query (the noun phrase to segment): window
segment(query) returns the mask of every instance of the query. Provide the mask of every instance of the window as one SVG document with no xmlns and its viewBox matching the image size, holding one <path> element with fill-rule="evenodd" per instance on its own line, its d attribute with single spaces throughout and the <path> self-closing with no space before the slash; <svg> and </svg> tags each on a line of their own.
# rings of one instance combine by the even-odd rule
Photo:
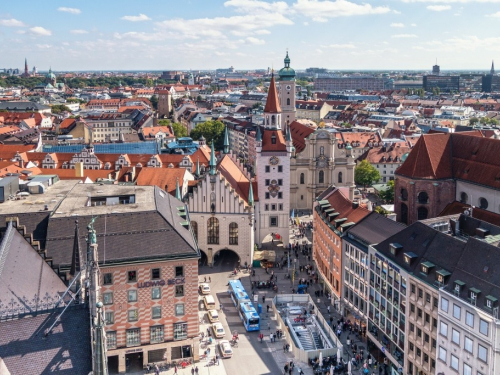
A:
<svg viewBox="0 0 500 375">
<path fill-rule="evenodd" d="M 161 275 L 160 268 L 155 268 L 151 270 L 151 276 L 152 280 L 156 280 L 161 278 Z"/>
<path fill-rule="evenodd" d="M 110 311 L 106 311 L 105 314 L 105 324 L 113 324 L 114 322 L 114 312 Z"/>
<path fill-rule="evenodd" d="M 271 209 L 272 211 L 276 211 L 276 204 L 271 204 Z"/>
<path fill-rule="evenodd" d="M 478 345 L 478 357 L 481 361 L 486 362 L 487 362 L 487 358 L 488 352 L 487 348 L 479 344 Z"/>
<path fill-rule="evenodd" d="M 152 315 L 152 319 L 157 319 L 161 318 L 161 306 L 155 306 L 151 308 Z"/>
<path fill-rule="evenodd" d="M 187 323 L 176 323 L 173 325 L 174 339 L 175 340 L 182 340 L 187 339 L 187 334 L 188 332 L 187 327 Z"/>
<path fill-rule="evenodd" d="M 151 290 L 151 297 L 153 300 L 162 298 L 161 297 L 161 288 L 157 287 L 153 287 Z"/>
<path fill-rule="evenodd" d="M 417 314 L 418 318 L 422 318 L 422 311 L 419 307 L 417 310 Z"/>
<path fill-rule="evenodd" d="M 277 227 L 278 225 L 278 217 L 270 217 L 270 226 L 273 227 Z"/>
<path fill-rule="evenodd" d="M 488 336 L 489 323 L 481 319 L 480 320 L 480 325 L 479 329 L 480 333 L 484 334 L 484 335 Z"/>
<path fill-rule="evenodd" d="M 267 192 L 265 194 L 265 199 L 270 199 L 270 194 L 271 193 Z"/>
<path fill-rule="evenodd" d="M 479 198 L 479 206 L 481 209 L 485 209 L 485 211 L 488 207 L 488 203 L 487 199 L 483 198 L 485 197 L 480 197 L 482 198 Z"/>
<path fill-rule="evenodd" d="M 405 189 L 403 188 L 400 190 L 401 194 L 401 199 L 402 201 L 406 201 L 408 198 L 408 191 Z"/>
<path fill-rule="evenodd" d="M 324 183 L 324 171 L 320 171 L 319 174 L 319 183 L 322 184 Z"/>
<path fill-rule="evenodd" d="M 343 177 L 342 172 L 339 172 L 338 175 L 338 183 L 342 183 L 343 181 Z"/>
<path fill-rule="evenodd" d="M 426 323 L 430 323 L 430 315 L 426 313 L 425 314 L 425 321 Z"/>
<path fill-rule="evenodd" d="M 164 341 L 164 326 L 154 326 L 150 327 L 150 343 L 159 343 Z"/>
<path fill-rule="evenodd" d="M 128 271 L 127 276 L 128 274 L 128 282 L 136 282 L 137 280 L 137 272 L 135 271 Z"/>
<path fill-rule="evenodd" d="M 320 155 L 324 155 L 324 146 L 321 146 L 320 149 Z"/>
<path fill-rule="evenodd" d="M 304 180 L 305 182 L 305 177 L 304 173 L 301 173 L 300 176 L 300 184 L 304 184 L 305 183 Z"/>
<path fill-rule="evenodd" d="M 458 345 L 460 345 L 460 335 L 459 331 L 458 331 L 453 328 L 452 329 L 452 342 Z"/>
<path fill-rule="evenodd" d="M 106 332 L 106 337 L 107 349 L 113 349 L 117 347 L 117 341 L 116 332 Z"/>
<path fill-rule="evenodd" d="M 447 336 L 448 330 L 448 325 L 446 323 L 442 322 L 440 322 L 440 334 L 444 336 Z"/>
<path fill-rule="evenodd" d="M 430 294 L 426 293 L 426 302 L 429 303 L 431 302 L 431 298 Z"/>
<path fill-rule="evenodd" d="M 229 244 L 232 245 L 238 245 L 238 224 L 234 222 L 231 222 L 229 226 Z"/>
<path fill-rule="evenodd" d="M 278 192 L 278 199 L 282 199 L 283 197 L 282 192 Z"/>
<path fill-rule="evenodd" d="M 278 167 L 278 172 L 281 173 L 283 172 L 283 167 L 284 166 L 280 165 Z"/>
<path fill-rule="evenodd" d="M 473 340 L 466 336 L 464 342 L 464 349 L 470 353 L 472 354 L 473 352 Z"/>
<path fill-rule="evenodd" d="M 138 311 L 137 309 L 133 309 L 128 311 L 128 320 L 129 322 L 133 322 L 138 320 Z"/>
<path fill-rule="evenodd" d="M 283 180 L 282 179 L 278 179 L 278 185 L 281 186 L 283 185 Z"/>
<path fill-rule="evenodd" d="M 196 242 L 198 239 L 198 225 L 196 221 L 191 221 L 191 226 Z"/>
<path fill-rule="evenodd" d="M 419 220 L 423 220 L 427 219 L 428 215 L 428 209 L 425 207 L 419 207 L 417 211 L 417 219 Z"/>
<path fill-rule="evenodd" d="M 448 300 L 444 298 L 441 298 L 441 310 L 442 310 L 446 312 L 448 312 Z"/>
<path fill-rule="evenodd" d="M 418 203 L 423 204 L 429 203 L 428 202 L 429 198 L 427 193 L 425 192 L 420 192 L 418 195 Z"/>
<path fill-rule="evenodd" d="M 290 98 L 287 98 L 286 102 L 287 104 L 285 105 L 290 106 Z"/>
<path fill-rule="evenodd" d="M 429 343 L 430 339 L 429 335 L 427 334 L 425 334 L 424 337 L 425 342 L 428 343 Z"/>
<path fill-rule="evenodd" d="M 265 166 L 265 171 L 266 173 L 270 173 L 270 166 Z"/>
<path fill-rule="evenodd" d="M 270 179 L 265 179 L 265 186 L 269 186 L 270 184 Z"/>
<path fill-rule="evenodd" d="M 467 193 L 463 192 L 461 192 L 460 197 L 460 202 L 466 204 L 468 203 L 468 197 Z"/>
<path fill-rule="evenodd" d="M 468 326 L 473 327 L 474 327 L 474 315 L 468 311 L 466 311 L 466 317 L 465 322 Z"/>
<path fill-rule="evenodd" d="M 421 357 L 421 349 L 417 347 L 416 353 L 418 357 Z"/>
<path fill-rule="evenodd" d="M 417 335 L 418 337 L 422 337 L 422 330 L 419 328 L 417 328 Z"/>
<path fill-rule="evenodd" d="M 103 277 L 103 284 L 106 285 L 111 285 L 113 283 L 112 278 L 112 273 L 105 273 Z"/>
<path fill-rule="evenodd" d="M 129 346 L 136 346 L 141 344 L 140 339 L 140 328 L 136 328 L 134 329 L 130 329 L 126 331 L 126 345 Z"/>
<path fill-rule="evenodd" d="M 463 366 L 463 375 L 472 375 L 472 369 L 468 364 L 464 363 Z M 477 374 L 480 375 L 480 373 Z"/>
<path fill-rule="evenodd" d="M 455 304 L 453 304 L 453 317 L 457 319 L 460 319 L 461 315 L 461 308 Z"/>
<path fill-rule="evenodd" d="M 176 285 L 175 292 L 175 297 L 180 297 L 184 296 L 184 285 Z"/>
<path fill-rule="evenodd" d="M 278 209 L 279 211 L 283 211 L 283 204 L 279 204 L 278 207 Z"/>
<path fill-rule="evenodd" d="M 219 222 L 217 218 L 213 217 L 212 217 L 208 219 L 207 232 L 208 233 L 207 238 L 207 243 L 210 244 L 219 244 Z"/>
<path fill-rule="evenodd" d="M 411 289 L 411 293 L 414 294 L 415 294 L 415 291 L 416 289 L 414 284 L 411 284 L 410 289 Z"/>
<path fill-rule="evenodd" d="M 136 302 L 137 300 L 137 290 L 129 290 L 128 293 L 128 302 Z"/>
<path fill-rule="evenodd" d="M 105 305 L 109 305 L 113 304 L 113 293 L 111 292 L 105 292 L 107 293 L 103 293 L 103 304 Z"/>
<path fill-rule="evenodd" d="M 265 204 L 265 211 L 268 211 L 269 209 L 269 204 Z"/>
<path fill-rule="evenodd" d="M 177 316 L 181 316 L 185 314 L 184 309 L 184 304 L 176 304 L 175 307 L 175 315 Z"/>
<path fill-rule="evenodd" d="M 444 348 L 440 346 L 439 349 L 439 353 L 438 358 L 443 361 L 446 362 L 447 358 L 447 352 L 445 348 L 444 350 Z"/>
<path fill-rule="evenodd" d="M 182 266 L 176 266 L 175 269 L 175 275 L 176 279 L 178 277 L 183 277 L 184 275 L 184 267 Z"/>
<path fill-rule="evenodd" d="M 450 367 L 458 371 L 459 365 L 459 361 L 458 357 L 457 357 L 452 354 L 451 356 Z"/>
<path fill-rule="evenodd" d="M 410 311 L 411 313 L 415 313 L 415 305 L 414 304 L 410 304 Z"/>
</svg>

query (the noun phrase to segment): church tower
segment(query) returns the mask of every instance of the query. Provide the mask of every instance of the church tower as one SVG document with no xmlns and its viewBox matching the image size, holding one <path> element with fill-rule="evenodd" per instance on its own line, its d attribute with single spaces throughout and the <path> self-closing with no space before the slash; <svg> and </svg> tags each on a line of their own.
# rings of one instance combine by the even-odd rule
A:
<svg viewBox="0 0 500 375">
<path fill-rule="evenodd" d="M 284 246 L 288 246 L 289 240 L 290 194 L 290 159 L 293 151 L 293 147 L 290 137 L 286 138 L 283 129 L 284 125 L 283 114 L 280 104 L 275 79 L 273 74 L 264 111 L 264 126 L 262 131 L 258 127 L 256 138 L 256 168 L 258 192 L 257 222 L 256 233 L 256 242 L 260 245 L 268 235 L 274 234 L 276 241 L 278 235 Z"/>
<path fill-rule="evenodd" d="M 284 67 L 279 72 L 280 82 L 279 80 L 280 90 L 280 102 L 282 110 L 283 116 L 283 124 L 288 126 L 290 124 L 295 121 L 296 113 L 295 101 L 296 99 L 296 94 L 295 71 L 290 66 L 290 59 L 287 51 L 286 56 L 284 60 Z"/>
</svg>

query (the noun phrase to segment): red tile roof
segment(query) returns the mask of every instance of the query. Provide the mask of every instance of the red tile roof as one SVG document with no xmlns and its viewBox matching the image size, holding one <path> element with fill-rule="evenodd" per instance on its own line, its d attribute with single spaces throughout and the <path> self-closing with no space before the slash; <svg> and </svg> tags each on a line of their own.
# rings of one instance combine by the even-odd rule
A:
<svg viewBox="0 0 500 375">
<path fill-rule="evenodd" d="M 217 170 L 219 171 L 235 190 L 240 197 L 248 204 L 249 191 L 250 181 L 248 177 L 235 162 L 229 155 L 225 155 L 222 159 L 217 166 Z M 256 199 L 256 190 L 253 184 L 254 198 L 254 202 Z"/>
<path fill-rule="evenodd" d="M 337 188 L 327 199 L 333 209 L 340 214 L 335 219 L 348 218 L 346 222 L 353 222 L 357 223 L 371 212 L 365 208 L 361 206 L 354 208 L 352 202 Z"/>
<path fill-rule="evenodd" d="M 484 221 L 497 226 L 500 226 L 500 215 L 496 213 L 476 207 L 473 210 L 473 217 L 479 220 Z M 465 204 L 457 201 L 454 201 L 446 206 L 443 210 L 438 216 L 446 216 L 460 214 L 464 213 L 465 209 L 470 208 L 470 205 Z"/>
<path fill-rule="evenodd" d="M 286 152 L 286 143 L 283 134 L 281 130 L 264 130 L 262 137 L 262 151 L 282 151 Z M 272 141 L 273 138 L 277 138 L 274 144 Z"/>
<path fill-rule="evenodd" d="M 271 80 L 266 103 L 264 110 L 265 113 L 281 113 L 281 107 L 280 107 L 278 95 L 275 82 L 274 75 L 273 75 Z"/>
<path fill-rule="evenodd" d="M 187 170 L 183 168 L 142 168 L 139 173 L 136 182 L 138 186 L 157 186 L 162 189 L 167 190 L 168 188 L 168 193 L 175 195 L 177 179 L 179 180 L 179 185 L 183 186 L 184 176 Z"/>
<path fill-rule="evenodd" d="M 59 126 L 59 129 L 66 129 L 70 128 L 76 123 L 76 119 L 74 118 L 68 118 L 64 120 L 63 120 Z"/>
<path fill-rule="evenodd" d="M 296 150 L 296 154 L 302 152 L 305 148 L 305 139 L 316 130 L 299 122 L 293 121 L 290 125 L 290 129 L 292 137 L 293 144 Z"/>
</svg>

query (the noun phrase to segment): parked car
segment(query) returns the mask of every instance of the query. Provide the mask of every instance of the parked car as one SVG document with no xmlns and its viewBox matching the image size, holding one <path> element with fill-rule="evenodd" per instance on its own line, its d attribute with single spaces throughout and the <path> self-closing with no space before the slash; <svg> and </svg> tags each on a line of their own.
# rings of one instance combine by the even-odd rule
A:
<svg viewBox="0 0 500 375">
<path fill-rule="evenodd" d="M 218 313 L 216 310 L 209 310 L 207 313 L 209 321 L 212 323 L 219 322 L 219 318 Z"/>
<path fill-rule="evenodd" d="M 210 286 L 208 284 L 204 283 L 202 283 L 199 287 L 199 289 L 200 293 L 205 295 L 210 294 Z"/>
<path fill-rule="evenodd" d="M 228 340 L 221 340 L 219 343 L 219 349 L 220 353 L 223 358 L 228 358 L 232 357 L 233 353 L 231 346 Z"/>
<path fill-rule="evenodd" d="M 213 323 L 212 326 L 213 333 L 216 338 L 221 338 L 225 336 L 225 331 L 221 323 L 219 322 L 215 322 L 217 323 Z"/>
</svg>

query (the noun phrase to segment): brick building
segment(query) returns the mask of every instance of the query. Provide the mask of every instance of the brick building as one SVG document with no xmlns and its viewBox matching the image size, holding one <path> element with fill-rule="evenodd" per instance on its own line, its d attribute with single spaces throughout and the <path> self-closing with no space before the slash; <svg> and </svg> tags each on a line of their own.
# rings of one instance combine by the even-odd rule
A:
<svg viewBox="0 0 500 375">
<path fill-rule="evenodd" d="M 332 294 L 332 302 L 339 311 L 341 309 L 340 302 L 343 285 L 342 268 L 342 238 L 346 230 L 362 219 L 371 212 L 361 206 L 356 202 L 351 202 L 339 189 L 332 185 L 328 188 L 317 199 L 313 213 L 313 221 L 315 230 L 315 234 L 313 240 L 313 258 L 317 265 L 319 276 L 323 279 L 326 291 Z"/>
<path fill-rule="evenodd" d="M 497 192 L 500 187 L 500 162 L 494 156 L 500 146 L 500 140 L 489 138 L 484 138 L 480 132 L 476 131 L 449 134 L 439 133 L 422 135 L 401 167 L 396 170 L 395 197 L 395 210 L 398 221 L 409 224 L 417 220 L 421 220 L 437 216 L 451 202 L 458 201 L 496 213 L 500 213 L 500 197 Z"/>
</svg>

